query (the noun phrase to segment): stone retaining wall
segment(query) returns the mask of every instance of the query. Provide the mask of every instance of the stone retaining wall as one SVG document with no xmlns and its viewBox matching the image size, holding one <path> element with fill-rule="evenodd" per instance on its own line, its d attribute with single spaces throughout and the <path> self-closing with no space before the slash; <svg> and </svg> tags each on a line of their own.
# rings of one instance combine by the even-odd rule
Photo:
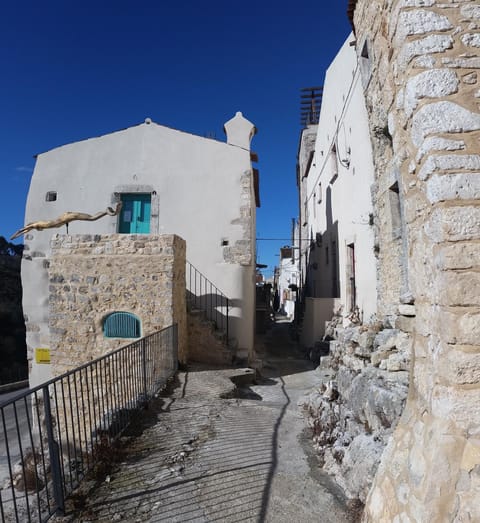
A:
<svg viewBox="0 0 480 523">
<path fill-rule="evenodd" d="M 108 314 L 117 311 L 129 312 L 140 318 L 142 337 L 177 322 L 179 335 L 179 360 L 185 363 L 187 359 L 186 298 L 185 281 L 185 241 L 174 235 L 140 235 L 111 234 L 107 235 L 55 235 L 51 240 L 52 255 L 48 261 L 49 267 L 51 357 L 54 376 L 100 356 L 113 349 L 126 344 L 131 340 L 120 338 L 106 338 L 103 333 L 103 321 Z"/>
<path fill-rule="evenodd" d="M 335 340 L 330 341 L 330 354 L 321 358 L 319 372 L 327 372 L 328 382 L 320 388 L 311 391 L 302 402 L 313 433 L 313 442 L 325 471 L 334 476 L 349 497 L 365 502 L 384 449 L 391 437 L 403 410 L 408 391 L 409 371 L 412 339 L 410 335 L 396 329 L 385 328 L 379 322 L 372 324 L 335 329 Z"/>
</svg>

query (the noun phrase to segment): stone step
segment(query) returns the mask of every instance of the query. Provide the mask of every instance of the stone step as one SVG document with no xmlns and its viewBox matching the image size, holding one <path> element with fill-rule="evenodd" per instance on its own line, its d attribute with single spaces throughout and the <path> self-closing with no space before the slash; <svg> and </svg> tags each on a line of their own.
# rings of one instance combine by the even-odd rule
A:
<svg viewBox="0 0 480 523">
<path fill-rule="evenodd" d="M 190 354 L 189 359 L 196 362 L 217 365 L 232 365 L 235 355 L 236 341 L 232 339 L 227 340 L 227 336 L 224 330 L 217 329 L 215 322 L 207 319 L 205 311 L 198 309 L 193 309 L 188 312 L 188 318 Z"/>
</svg>

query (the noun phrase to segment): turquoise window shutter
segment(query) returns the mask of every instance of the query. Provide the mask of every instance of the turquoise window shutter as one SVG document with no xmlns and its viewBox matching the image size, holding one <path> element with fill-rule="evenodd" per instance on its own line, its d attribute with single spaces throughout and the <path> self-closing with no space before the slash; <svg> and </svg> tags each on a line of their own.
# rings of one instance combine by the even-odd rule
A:
<svg viewBox="0 0 480 523">
<path fill-rule="evenodd" d="M 103 328 L 104 336 L 108 338 L 139 338 L 141 335 L 141 329 L 140 320 L 133 314 L 126 312 L 113 312 L 104 319 Z"/>
</svg>

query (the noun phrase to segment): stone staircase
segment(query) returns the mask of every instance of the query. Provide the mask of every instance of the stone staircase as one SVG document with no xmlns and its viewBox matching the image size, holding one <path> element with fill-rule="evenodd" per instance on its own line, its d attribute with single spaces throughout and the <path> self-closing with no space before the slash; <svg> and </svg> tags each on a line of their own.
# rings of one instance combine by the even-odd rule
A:
<svg viewBox="0 0 480 523">
<path fill-rule="evenodd" d="M 186 279 L 187 293 L 187 314 L 188 328 L 189 360 L 193 362 L 204 363 L 215 365 L 231 366 L 235 358 L 236 350 L 236 340 L 229 338 L 229 298 L 189 262 L 187 261 Z"/>
<path fill-rule="evenodd" d="M 206 311 L 201 309 L 189 308 L 187 316 L 188 328 L 189 361 L 221 366 L 229 366 L 233 364 L 235 356 L 234 344 L 227 339 L 226 331 L 217 329 L 215 322 L 208 319 Z"/>
</svg>

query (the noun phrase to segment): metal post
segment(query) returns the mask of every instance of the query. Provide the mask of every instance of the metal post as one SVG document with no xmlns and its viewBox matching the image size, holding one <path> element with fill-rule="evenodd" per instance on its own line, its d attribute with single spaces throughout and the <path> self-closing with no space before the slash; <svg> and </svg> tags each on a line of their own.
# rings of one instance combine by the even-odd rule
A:
<svg viewBox="0 0 480 523">
<path fill-rule="evenodd" d="M 54 440 L 53 421 L 48 386 L 42 388 L 45 411 L 45 420 L 50 458 L 50 464 L 52 476 L 54 498 L 57 505 L 57 512 L 63 515 L 65 511 L 65 503 L 59 451 L 59 444 Z"/>
<path fill-rule="evenodd" d="M 147 379 L 146 356 L 146 340 L 144 337 L 141 341 L 142 361 L 143 380 L 144 396 L 144 408 L 147 409 L 148 407 L 148 402 L 147 383 Z"/>
<path fill-rule="evenodd" d="M 227 346 L 229 346 L 229 301 L 227 297 L 226 302 L 226 330 Z"/>
<path fill-rule="evenodd" d="M 173 351 L 172 349 L 173 355 L 173 366 L 172 371 L 173 373 L 177 371 L 178 369 L 178 324 L 175 324 L 172 326 L 173 330 Z"/>
</svg>

